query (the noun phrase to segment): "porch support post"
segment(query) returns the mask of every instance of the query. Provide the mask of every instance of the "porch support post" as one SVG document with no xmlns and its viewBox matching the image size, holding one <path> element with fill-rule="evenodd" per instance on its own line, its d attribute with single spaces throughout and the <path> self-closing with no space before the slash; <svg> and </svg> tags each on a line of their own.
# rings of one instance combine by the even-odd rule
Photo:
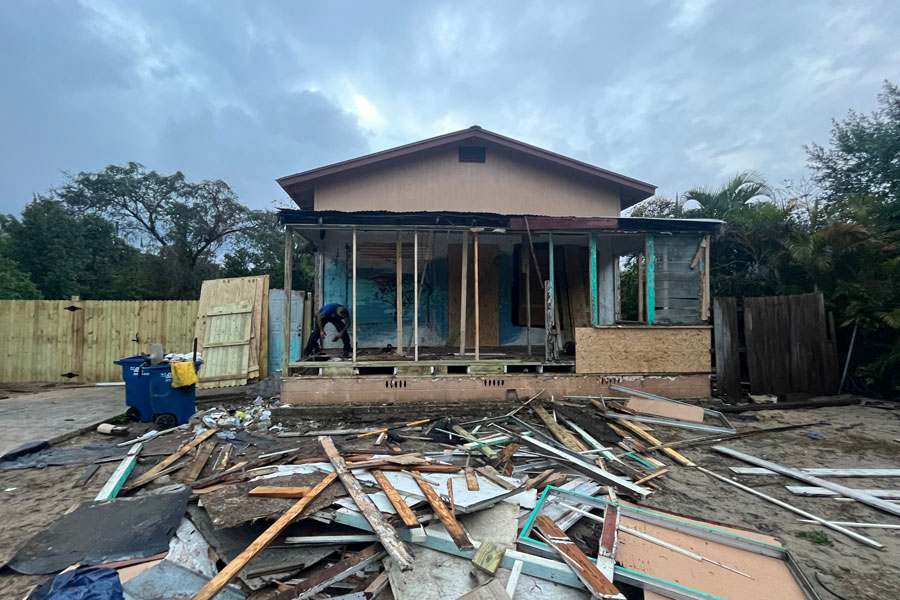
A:
<svg viewBox="0 0 900 600">
<path fill-rule="evenodd" d="M 599 325 L 599 297 L 597 270 L 597 241 L 596 234 L 590 233 L 589 271 L 590 298 L 591 314 L 591 324 L 595 327 Z"/>
<path fill-rule="evenodd" d="M 357 357 L 357 323 L 358 319 L 357 310 L 357 230 L 355 226 L 352 231 L 352 311 L 351 315 L 352 325 L 352 362 L 356 363 Z"/>
<path fill-rule="evenodd" d="M 414 293 L 414 318 L 413 325 L 414 347 L 414 361 L 418 361 L 419 353 L 418 316 L 419 316 L 419 298 L 418 273 L 418 257 L 419 253 L 418 242 L 418 229 L 414 229 L 414 277 L 413 281 Z"/>
<path fill-rule="evenodd" d="M 285 225 L 284 270 L 284 291 L 282 333 L 283 337 L 282 341 L 283 345 L 282 354 L 282 376 L 285 377 L 289 376 L 290 353 L 291 329 L 291 299 L 292 277 L 293 241 L 293 231 L 290 225 Z M 301 347 L 306 340 L 301 340 Z"/>
<path fill-rule="evenodd" d="M 647 234 L 645 243 L 646 263 L 647 308 L 646 306 L 647 323 L 651 325 L 655 323 L 655 278 L 654 239 L 653 234 Z"/>
<path fill-rule="evenodd" d="M 637 254 L 638 287 L 637 302 L 638 303 L 637 310 L 637 322 L 644 322 L 644 277 L 645 265 L 644 254 Z"/>
<path fill-rule="evenodd" d="M 473 231 L 474 255 L 474 301 L 475 323 L 475 337 L 474 344 L 476 361 L 480 360 L 480 321 L 479 308 L 480 304 L 479 295 L 479 238 L 478 231 Z"/>
<path fill-rule="evenodd" d="M 532 326 L 530 279 L 530 272 L 531 268 L 529 260 L 522 254 L 520 257 L 525 273 L 525 294 L 526 316 L 526 321 L 527 353 L 530 358 L 532 356 L 531 337 L 531 324 Z M 525 242 L 523 238 L 522 245 L 522 250 L 524 254 Z"/>
<path fill-rule="evenodd" d="M 702 265 L 703 287 L 703 300 L 702 313 L 701 317 L 703 321 L 709 322 L 710 318 L 711 293 L 710 284 L 711 277 L 710 268 L 710 251 L 711 237 L 708 233 L 705 237 L 705 244 L 703 261 Z"/>
<path fill-rule="evenodd" d="M 460 358 L 464 357 L 466 348 L 466 331 L 467 309 L 467 284 L 468 262 L 468 230 L 462 232 L 461 259 L 461 274 L 460 297 L 460 328 L 459 332 L 460 344 Z"/>
<path fill-rule="evenodd" d="M 402 262 L 403 258 L 402 253 L 402 231 L 398 230 L 396 237 L 396 312 L 397 352 L 398 357 L 403 355 L 403 307 Z"/>
</svg>

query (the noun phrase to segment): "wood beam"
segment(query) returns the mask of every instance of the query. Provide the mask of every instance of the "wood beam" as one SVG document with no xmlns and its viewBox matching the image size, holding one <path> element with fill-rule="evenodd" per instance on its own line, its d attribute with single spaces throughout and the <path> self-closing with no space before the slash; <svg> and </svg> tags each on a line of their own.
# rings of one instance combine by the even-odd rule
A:
<svg viewBox="0 0 900 600">
<path fill-rule="evenodd" d="M 396 318 L 397 340 L 397 356 L 404 356 L 403 347 L 403 287 L 402 274 L 403 270 L 402 241 L 402 232 L 398 230 L 396 238 Z"/>
<path fill-rule="evenodd" d="M 286 377 L 289 375 L 290 355 L 291 327 L 291 301 L 292 275 L 293 245 L 293 231 L 291 227 L 287 225 L 285 226 L 284 255 L 284 285 L 282 330 L 282 376 Z M 301 350 L 302 346 L 307 340 L 301 340 Z"/>
<path fill-rule="evenodd" d="M 420 478 L 415 478 L 415 480 L 425 496 L 427 500 L 459 550 L 464 551 L 474 550 L 474 546 L 461 526 L 443 501 L 431 485 Z"/>
<path fill-rule="evenodd" d="M 473 232 L 474 254 L 474 293 L 475 333 L 474 347 L 475 351 L 475 360 L 479 360 L 480 352 L 480 317 L 479 310 L 480 306 L 479 293 L 479 242 L 478 231 Z"/>
<path fill-rule="evenodd" d="M 413 280 L 414 294 L 414 320 L 413 325 L 414 347 L 414 360 L 418 362 L 419 354 L 419 339 L 418 324 L 419 302 L 419 289 L 417 284 L 418 280 L 418 257 L 419 253 L 418 244 L 418 231 L 417 228 L 414 232 L 414 276 Z"/>
<path fill-rule="evenodd" d="M 352 233 L 352 310 L 351 314 L 352 328 L 352 361 L 355 362 L 357 358 L 357 322 L 358 320 L 357 309 L 357 230 L 354 226 Z"/>
<path fill-rule="evenodd" d="M 468 252 L 468 231 L 462 231 L 461 260 L 461 275 L 460 298 L 460 357 L 465 357 L 466 343 L 467 299 Z"/>
</svg>

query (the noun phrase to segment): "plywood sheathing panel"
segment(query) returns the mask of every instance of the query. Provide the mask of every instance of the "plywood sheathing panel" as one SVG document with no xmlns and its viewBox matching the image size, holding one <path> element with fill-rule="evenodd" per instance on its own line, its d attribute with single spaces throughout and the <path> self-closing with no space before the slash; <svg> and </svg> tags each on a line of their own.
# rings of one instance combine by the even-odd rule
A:
<svg viewBox="0 0 900 600">
<path fill-rule="evenodd" d="M 640 531 L 679 547 L 737 569 L 751 575 L 751 579 L 704 561 L 700 562 L 624 532 L 620 532 L 616 560 L 622 566 L 719 597 L 731 600 L 756 600 L 760 598 L 778 598 L 784 600 L 803 600 L 807 598 L 791 573 L 785 561 L 728 546 L 622 516 L 621 526 Z M 715 525 L 715 528 L 768 543 L 780 545 L 773 537 Z M 677 517 L 702 525 L 711 527 L 710 523 Z"/>
<path fill-rule="evenodd" d="M 497 245 L 479 243 L 479 291 L 480 343 L 482 347 L 499 345 L 499 294 L 498 290 L 499 274 L 498 267 L 499 249 Z M 458 345 L 459 339 L 460 310 L 461 260 L 462 244 L 448 244 L 448 294 L 449 316 L 448 345 Z M 474 250 L 470 247 L 468 254 L 468 288 L 467 297 L 466 344 L 467 352 L 473 352 L 475 335 L 474 294 Z"/>
<path fill-rule="evenodd" d="M 661 327 L 618 327 L 576 328 L 576 373 L 629 374 L 664 374 L 707 373 L 711 372 L 711 335 L 709 326 L 699 326 Z"/>
<path fill-rule="evenodd" d="M 267 344 L 267 307 L 269 275 L 203 281 L 196 319 L 195 335 L 198 340 L 198 350 L 207 358 L 202 346 L 207 338 L 206 330 L 209 317 L 216 309 L 228 306 L 243 305 L 251 307 L 251 327 L 248 359 L 246 368 L 232 360 L 226 361 L 230 367 L 239 366 L 242 370 L 235 372 L 224 372 L 219 364 L 205 364 L 200 374 L 201 382 L 198 387 L 202 389 L 240 385 L 251 379 L 264 376 L 265 364 L 264 350 Z M 233 375 L 240 375 L 240 377 L 225 379 L 220 378 Z"/>
</svg>

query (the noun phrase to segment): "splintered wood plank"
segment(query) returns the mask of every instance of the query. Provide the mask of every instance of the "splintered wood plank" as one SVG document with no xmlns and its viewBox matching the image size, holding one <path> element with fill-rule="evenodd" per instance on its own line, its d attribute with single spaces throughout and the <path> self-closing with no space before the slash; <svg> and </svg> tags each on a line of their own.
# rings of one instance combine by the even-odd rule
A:
<svg viewBox="0 0 900 600">
<path fill-rule="evenodd" d="M 308 486 L 259 486 L 248 491 L 248 496 L 255 497 L 280 498 L 289 498 L 287 499 L 301 498 L 309 494 L 312 488 Z"/>
<path fill-rule="evenodd" d="M 126 488 L 131 490 L 144 485 L 160 476 L 162 471 L 171 465 L 194 448 L 216 433 L 217 429 L 209 429 L 190 441 L 174 453 L 165 458 L 139 477 Z"/>
<path fill-rule="evenodd" d="M 406 527 L 411 528 L 419 527 L 419 523 L 415 514 L 409 507 L 396 489 L 382 472 L 378 470 L 372 470 L 371 473 L 380 487 L 387 497 Z"/>
<path fill-rule="evenodd" d="M 465 476 L 467 484 L 467 489 L 470 491 L 479 491 L 480 488 L 475 470 L 471 467 L 465 467 Z"/>
<path fill-rule="evenodd" d="M 594 597 L 604 599 L 625 598 L 614 585 L 566 535 L 551 518 L 545 515 L 539 515 L 535 522 L 539 532 L 543 535 L 547 542 L 563 559 L 572 569 Z"/>
<path fill-rule="evenodd" d="M 569 431 L 557 423 L 545 409 L 538 405 L 533 405 L 531 408 L 558 441 L 564 445 L 567 449 L 577 452 L 587 450 Z"/>
<path fill-rule="evenodd" d="M 551 468 L 547 469 L 538 475 L 530 479 L 526 483 L 526 488 L 530 489 L 537 488 L 547 481 L 555 472 L 555 470 Z"/>
<path fill-rule="evenodd" d="M 622 419 L 614 419 L 618 424 L 632 432 L 636 435 L 654 446 L 661 446 L 664 444 L 649 433 L 638 427 L 629 421 Z M 656 448 L 680 464 L 686 466 L 696 466 L 694 463 L 673 449 L 666 447 Z"/>
<path fill-rule="evenodd" d="M 182 481 L 189 484 L 196 481 L 213 452 L 217 444 L 215 440 L 208 440 L 201 445 L 197 455 L 189 470 Z"/>
<path fill-rule="evenodd" d="M 299 584 L 272 596 L 270 600 L 305 600 L 311 597 L 358 572 L 385 556 L 385 552 L 379 549 L 378 544 L 374 544 L 358 552 L 349 556 L 331 566 L 316 572 Z"/>
<path fill-rule="evenodd" d="M 330 437 L 321 435 L 318 440 L 330 462 L 350 495 L 377 535 L 385 549 L 395 561 L 403 572 L 412 568 L 413 558 L 393 527 L 385 519 L 374 503 L 363 490 L 359 482 L 352 474 L 345 460 L 341 456 Z"/>
<path fill-rule="evenodd" d="M 463 529 L 446 505 L 431 485 L 419 478 L 415 478 L 416 482 L 434 511 L 459 550 L 464 551 L 469 551 L 474 549 L 474 547 Z"/>
<path fill-rule="evenodd" d="M 459 425 L 453 425 L 452 430 L 464 438 L 470 441 L 477 441 L 477 439 L 468 431 Z M 497 452 L 488 446 L 485 445 L 478 448 L 478 451 L 488 458 L 493 459 L 497 458 Z"/>
<path fill-rule="evenodd" d="M 510 597 L 499 580 L 493 579 L 479 586 L 473 590 L 457 598 L 456 600 L 510 600 Z"/>
<path fill-rule="evenodd" d="M 494 576 L 499 567 L 505 553 L 506 547 L 493 541 L 488 539 L 483 539 L 472 560 L 475 565 Z"/>
<path fill-rule="evenodd" d="M 191 600 L 210 600 L 216 596 L 246 565 L 251 560 L 273 541 L 293 520 L 299 516 L 308 505 L 339 476 L 335 473 L 330 473 L 318 484 L 313 488 L 309 494 L 300 500 L 268 528 L 242 552 L 230 562 L 213 578 L 193 596 Z"/>
<path fill-rule="evenodd" d="M 617 536 L 620 519 L 620 515 L 619 506 L 612 504 L 608 504 L 605 509 L 600 540 L 599 541 L 598 553 L 596 565 L 606 578 L 612 581 L 614 572 L 616 552 L 617 552 L 618 540 Z"/>
</svg>

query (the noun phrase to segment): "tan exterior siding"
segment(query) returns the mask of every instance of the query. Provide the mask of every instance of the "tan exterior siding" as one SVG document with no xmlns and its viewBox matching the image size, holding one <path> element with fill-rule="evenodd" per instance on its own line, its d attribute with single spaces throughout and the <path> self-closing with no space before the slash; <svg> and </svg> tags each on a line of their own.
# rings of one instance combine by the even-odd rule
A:
<svg viewBox="0 0 900 600">
<path fill-rule="evenodd" d="M 489 212 L 504 214 L 534 214 L 583 217 L 618 216 L 620 212 L 620 198 L 617 190 L 576 174 L 566 174 L 493 146 L 487 146 L 486 163 L 459 163 L 457 148 L 452 146 L 327 179 L 318 182 L 315 191 L 315 210 L 362 211 L 380 210 L 397 211 L 438 211 Z"/>
</svg>

